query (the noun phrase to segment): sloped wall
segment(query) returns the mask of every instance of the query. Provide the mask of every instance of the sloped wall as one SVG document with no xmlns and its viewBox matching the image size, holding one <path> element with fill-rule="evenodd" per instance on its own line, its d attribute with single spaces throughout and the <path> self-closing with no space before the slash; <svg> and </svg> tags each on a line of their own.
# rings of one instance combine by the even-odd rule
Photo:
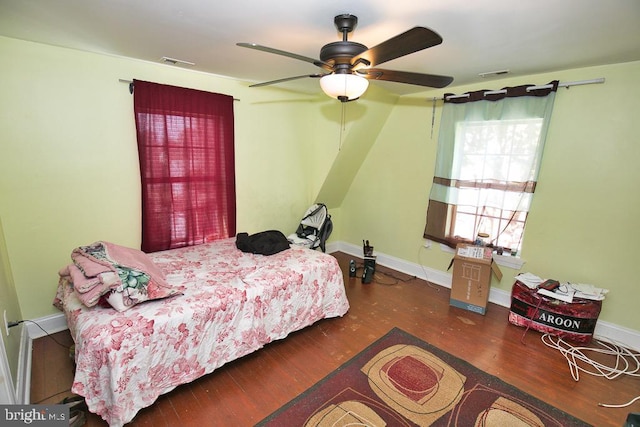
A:
<svg viewBox="0 0 640 427">
<path fill-rule="evenodd" d="M 398 97 L 390 94 L 372 84 L 363 97 L 353 102 L 335 105 L 331 108 L 335 110 L 344 108 L 344 121 L 337 124 L 342 128 L 339 137 L 340 148 L 317 196 L 317 200 L 325 202 L 330 209 L 340 207 L 355 177 L 377 139 L 397 101 Z"/>
</svg>

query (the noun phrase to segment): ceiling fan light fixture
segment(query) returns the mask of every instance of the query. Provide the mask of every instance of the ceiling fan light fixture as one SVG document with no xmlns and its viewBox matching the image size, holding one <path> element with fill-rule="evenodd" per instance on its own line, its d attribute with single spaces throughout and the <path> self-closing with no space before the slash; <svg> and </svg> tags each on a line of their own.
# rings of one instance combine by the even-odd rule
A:
<svg viewBox="0 0 640 427">
<path fill-rule="evenodd" d="M 334 74 L 325 75 L 320 80 L 320 85 L 325 94 L 342 102 L 352 101 L 360 97 L 367 90 L 369 83 L 367 79 L 361 76 L 347 73 Z"/>
</svg>

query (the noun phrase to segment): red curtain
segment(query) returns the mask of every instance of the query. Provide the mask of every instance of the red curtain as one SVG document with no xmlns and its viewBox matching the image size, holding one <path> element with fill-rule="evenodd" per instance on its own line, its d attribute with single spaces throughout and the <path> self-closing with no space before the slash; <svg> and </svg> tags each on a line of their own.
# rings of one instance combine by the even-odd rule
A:
<svg viewBox="0 0 640 427">
<path fill-rule="evenodd" d="M 234 236 L 236 231 L 233 100 L 230 96 L 136 80 L 134 84 L 134 107 L 142 185 L 142 251 L 150 252 L 205 243 L 218 239 Z"/>
</svg>

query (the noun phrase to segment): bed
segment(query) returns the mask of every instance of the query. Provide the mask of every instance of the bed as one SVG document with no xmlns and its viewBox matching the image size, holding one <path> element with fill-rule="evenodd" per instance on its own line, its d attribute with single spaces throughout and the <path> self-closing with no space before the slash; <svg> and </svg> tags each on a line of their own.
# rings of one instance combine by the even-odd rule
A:
<svg viewBox="0 0 640 427">
<path fill-rule="evenodd" d="M 237 249 L 234 238 L 196 246 L 148 254 L 149 259 L 161 270 L 169 284 L 180 289 L 180 293 L 163 299 L 144 302 L 122 311 L 97 305 L 89 308 L 81 302 L 70 278 L 62 274 L 54 304 L 64 312 L 75 346 L 76 369 L 72 391 L 85 397 L 89 410 L 99 415 L 112 426 L 121 426 L 131 421 L 139 410 L 152 405 L 159 396 L 211 372 L 226 363 L 262 348 L 267 343 L 280 339 L 321 319 L 342 316 L 348 311 L 342 272 L 335 258 L 330 255 L 297 246 L 269 256 L 243 252 Z"/>
</svg>

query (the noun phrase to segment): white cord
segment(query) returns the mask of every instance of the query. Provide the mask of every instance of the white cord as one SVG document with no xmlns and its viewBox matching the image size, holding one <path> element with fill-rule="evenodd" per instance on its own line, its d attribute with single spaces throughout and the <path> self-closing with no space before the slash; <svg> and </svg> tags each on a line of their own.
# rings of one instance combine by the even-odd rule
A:
<svg viewBox="0 0 640 427">
<path fill-rule="evenodd" d="M 617 404 L 619 405 L 613 404 L 607 404 L 599 403 L 598 405 L 603 407 L 614 408 L 621 408 L 629 406 L 638 400 L 640 400 L 640 396 L 638 396 L 636 397 L 627 403 L 623 404 Z"/>
<path fill-rule="evenodd" d="M 618 343 L 598 337 L 594 342 L 601 347 L 575 347 L 559 337 L 545 334 L 541 338 L 543 343 L 549 347 L 557 350 L 564 356 L 568 363 L 572 376 L 575 381 L 579 380 L 580 371 L 593 375 L 606 378 L 610 380 L 617 378 L 622 375 L 629 375 L 633 377 L 640 377 L 640 352 L 632 351 Z M 615 363 L 611 366 L 598 362 L 589 357 L 587 353 L 615 356 Z M 619 408 L 628 406 L 640 399 L 639 395 L 628 403 L 619 405 L 598 403 L 598 405 L 604 407 Z"/>
</svg>

